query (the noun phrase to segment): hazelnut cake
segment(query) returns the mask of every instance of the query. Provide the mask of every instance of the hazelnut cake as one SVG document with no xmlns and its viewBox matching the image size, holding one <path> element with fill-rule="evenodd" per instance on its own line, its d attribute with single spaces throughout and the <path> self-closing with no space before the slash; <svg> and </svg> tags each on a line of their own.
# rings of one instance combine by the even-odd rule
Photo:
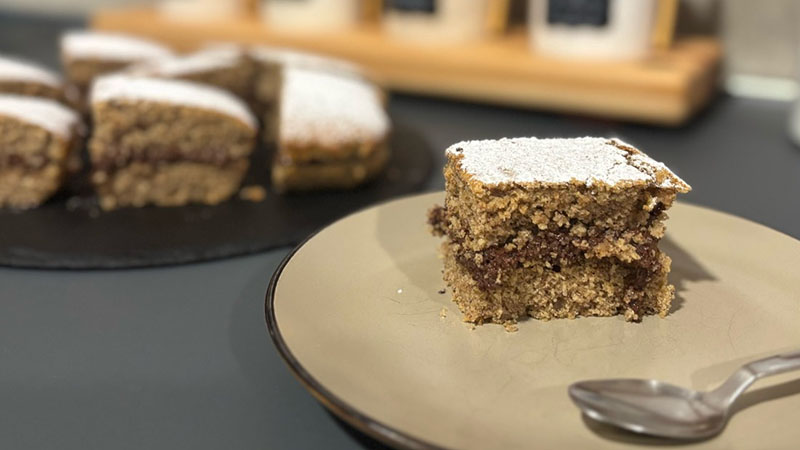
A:
<svg viewBox="0 0 800 450">
<path fill-rule="evenodd" d="M 389 152 L 387 138 L 390 126 L 377 89 L 368 81 L 321 72 L 287 67 L 283 72 L 283 80 L 276 119 L 277 145 L 272 164 L 272 186 L 279 192 L 321 189 L 349 189 L 364 183 L 375 177 L 383 168 L 388 160 Z"/>
<path fill-rule="evenodd" d="M 162 79 L 115 74 L 98 78 L 91 89 L 91 108 L 94 128 L 88 147 L 92 170 L 91 178 L 103 209 L 110 209 L 126 206 L 142 206 L 146 205 L 175 206 L 190 203 L 216 204 L 228 198 L 237 191 L 247 170 L 257 131 L 256 120 L 242 101 L 226 91 L 211 86 L 180 80 Z"/>
<path fill-rule="evenodd" d="M 664 234 L 666 214 L 678 193 L 688 192 L 690 187 L 666 167 L 630 145 L 616 139 L 587 137 L 574 139 L 550 139 L 522 138 L 460 142 L 446 149 L 445 204 L 430 211 L 428 219 L 435 234 L 443 236 L 444 277 L 466 321 L 478 323 L 493 322 L 509 324 L 527 316 L 543 319 L 622 315 L 629 321 L 639 321 L 646 315 L 657 314 L 663 317 L 668 313 L 675 289 L 667 281 L 671 260 L 657 246 Z"/>
<path fill-rule="evenodd" d="M 132 66 L 125 71 L 130 74 L 154 77 L 179 79 L 212 85 L 228 91 L 248 102 L 251 96 L 251 88 L 255 71 L 254 64 L 247 56 L 245 49 L 235 44 L 216 44 L 186 55 L 168 56 L 139 63 Z"/>
<path fill-rule="evenodd" d="M 55 73 L 36 64 L 12 57 L 0 55 L 0 93 L 24 95 L 48 98 L 54 100 L 64 102 L 65 99 L 62 78 Z"/>
<path fill-rule="evenodd" d="M 85 99 L 94 78 L 100 75 L 121 70 L 135 63 L 155 59 L 168 57 L 173 54 L 169 49 L 153 41 L 124 34 L 88 31 L 84 30 L 73 30 L 61 36 L 60 47 L 62 62 L 68 83 L 76 89 L 80 98 Z"/>
<path fill-rule="evenodd" d="M 0 207 L 23 209 L 38 206 L 59 189 L 79 147 L 79 135 L 81 124 L 78 114 L 58 102 L 49 99 L 0 93 Z"/>
</svg>

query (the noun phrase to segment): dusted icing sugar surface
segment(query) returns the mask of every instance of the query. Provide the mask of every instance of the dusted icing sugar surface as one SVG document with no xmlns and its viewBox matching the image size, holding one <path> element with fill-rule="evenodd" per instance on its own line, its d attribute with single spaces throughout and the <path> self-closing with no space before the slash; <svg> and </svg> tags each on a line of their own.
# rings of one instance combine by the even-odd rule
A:
<svg viewBox="0 0 800 450">
<path fill-rule="evenodd" d="M 90 95 L 91 103 L 96 103 L 119 99 L 149 101 L 186 106 L 215 111 L 237 118 L 255 130 L 257 122 L 244 103 L 234 96 L 220 89 L 211 86 L 180 80 L 150 78 L 119 74 L 115 74 L 101 77 L 93 83 Z"/>
<path fill-rule="evenodd" d="M 43 84 L 57 88 L 61 85 L 61 78 L 53 72 L 37 65 L 26 61 L 0 55 L 0 81 L 31 82 Z"/>
<path fill-rule="evenodd" d="M 258 46 L 250 49 L 249 53 L 252 58 L 258 61 L 274 63 L 287 67 L 294 68 L 325 71 L 336 73 L 342 75 L 354 76 L 358 77 L 362 76 L 362 71 L 359 66 L 350 62 L 343 60 L 291 49 L 278 47 Z"/>
<path fill-rule="evenodd" d="M 160 58 L 139 63 L 127 70 L 127 73 L 157 76 L 173 77 L 233 67 L 239 63 L 243 54 L 242 50 L 234 46 L 217 46 L 186 55 Z"/>
<path fill-rule="evenodd" d="M 389 129 L 389 120 L 383 108 L 378 94 L 374 86 L 359 79 L 338 76 L 322 72 L 288 68 L 284 70 L 280 104 L 279 132 L 281 141 L 302 145 L 337 146 L 368 141 L 374 142 L 384 138 Z"/>
<path fill-rule="evenodd" d="M 574 181 L 591 185 L 598 182 L 613 186 L 626 181 L 651 183 L 659 187 L 676 189 L 682 191 L 688 190 L 689 186 L 661 163 L 653 160 L 633 147 L 619 140 L 595 137 L 584 137 L 571 139 L 506 138 L 498 140 L 467 141 L 454 144 L 445 151 L 449 155 L 461 155 L 460 164 L 463 170 L 482 183 L 494 185 L 505 183 L 535 183 L 558 184 Z"/>
<path fill-rule="evenodd" d="M 145 39 L 123 34 L 85 31 L 72 31 L 63 35 L 61 41 L 61 51 L 69 59 L 101 59 L 119 61 L 135 61 L 168 57 L 172 55 L 171 51 L 158 43 Z"/>
<path fill-rule="evenodd" d="M 42 98 L 8 94 L 10 95 L 0 95 L 0 116 L 7 116 L 42 128 L 65 139 L 69 139 L 80 122 L 79 116 L 73 111 L 57 102 Z"/>
</svg>

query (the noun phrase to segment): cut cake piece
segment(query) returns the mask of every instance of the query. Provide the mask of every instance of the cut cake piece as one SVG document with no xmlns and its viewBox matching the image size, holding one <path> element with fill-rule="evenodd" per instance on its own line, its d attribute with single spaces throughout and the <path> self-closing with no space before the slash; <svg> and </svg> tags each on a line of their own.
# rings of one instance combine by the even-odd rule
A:
<svg viewBox="0 0 800 450">
<path fill-rule="evenodd" d="M 79 147 L 79 132 L 81 125 L 79 116 L 73 111 L 59 103 L 49 99 L 7 94 L 1 94 L 0 99 L 0 207 L 23 209 L 38 206 L 59 189 Z"/>
<path fill-rule="evenodd" d="M 649 314 L 667 315 L 675 289 L 666 282 L 671 260 L 656 246 L 664 234 L 665 212 L 672 204 L 677 194 L 690 191 L 690 187 L 662 164 L 622 141 L 602 138 L 554 139 L 517 138 L 512 139 L 460 142 L 447 149 L 445 206 L 432 209 L 428 218 L 435 234 L 447 236 L 443 248 L 446 281 L 466 321 L 508 323 L 529 316 L 539 319 L 566 318 L 623 314 L 627 320 L 636 321 Z"/>
<path fill-rule="evenodd" d="M 160 79 L 116 74 L 99 78 L 92 87 L 91 102 L 94 130 L 89 142 L 89 154 L 92 165 L 92 177 L 102 208 L 109 209 L 126 206 L 142 206 L 146 205 L 173 206 L 191 203 L 217 204 L 236 192 L 247 169 L 257 130 L 256 121 L 243 102 L 229 93 L 210 86 L 179 80 Z"/>
<path fill-rule="evenodd" d="M 150 60 L 135 64 L 125 70 L 128 74 L 154 77 L 180 79 L 207 84 L 229 91 L 244 101 L 249 101 L 252 96 L 252 85 L 255 72 L 254 64 L 247 55 L 246 49 L 235 44 L 216 44 L 189 54 L 176 56 L 169 56 Z"/>
<path fill-rule="evenodd" d="M 346 189 L 353 188 L 375 177 L 385 166 L 389 153 L 387 138 L 390 127 L 388 118 L 383 108 L 378 92 L 374 86 L 365 80 L 339 76 L 328 73 L 290 68 L 283 70 L 283 86 L 281 90 L 276 127 L 278 142 L 272 164 L 272 184 L 278 192 L 320 189 Z"/>
<path fill-rule="evenodd" d="M 0 55 L 0 93 L 23 95 L 42 97 L 62 102 L 66 102 L 63 86 L 63 82 L 59 75 L 34 63 L 11 57 Z"/>
<path fill-rule="evenodd" d="M 271 127 L 276 122 L 277 104 L 280 95 L 283 69 L 292 68 L 323 72 L 343 77 L 364 78 L 363 70 L 356 64 L 340 59 L 288 48 L 267 46 L 252 46 L 248 51 L 249 59 L 253 62 L 255 70 L 252 93 L 251 106 L 264 125 L 263 136 L 264 140 L 270 144 L 274 143 L 277 130 Z"/>
<path fill-rule="evenodd" d="M 121 70 L 135 63 L 172 56 L 172 52 L 167 48 L 150 40 L 124 34 L 116 33 L 99 32 L 84 30 L 73 30 L 61 36 L 60 47 L 62 62 L 68 83 L 76 89 L 80 98 L 85 99 L 93 80 L 100 75 Z"/>
</svg>

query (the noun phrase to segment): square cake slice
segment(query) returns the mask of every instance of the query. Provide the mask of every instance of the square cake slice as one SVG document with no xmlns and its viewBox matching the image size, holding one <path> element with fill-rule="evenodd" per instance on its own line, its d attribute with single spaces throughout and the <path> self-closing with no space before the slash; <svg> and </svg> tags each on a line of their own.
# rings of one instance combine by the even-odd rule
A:
<svg viewBox="0 0 800 450">
<path fill-rule="evenodd" d="M 690 191 L 690 187 L 667 168 L 633 147 L 615 139 L 586 137 L 574 139 L 548 139 L 526 138 L 460 142 L 447 149 L 445 173 L 446 194 L 444 207 L 435 207 L 428 216 L 435 233 L 446 237 L 443 248 L 446 281 L 466 321 L 510 323 L 527 316 L 542 319 L 624 315 L 627 320 L 636 321 L 649 314 L 667 315 L 675 289 L 667 281 L 671 260 L 659 250 L 658 243 L 664 234 L 665 211 L 672 205 L 677 194 Z"/>
<path fill-rule="evenodd" d="M 92 177 L 102 208 L 109 209 L 126 206 L 142 206 L 146 205 L 173 206 L 195 203 L 215 204 L 227 199 L 236 192 L 249 166 L 249 157 L 255 142 L 257 123 L 245 104 L 230 93 L 210 86 L 184 81 L 131 76 L 117 74 L 99 78 L 94 84 L 91 93 L 92 116 L 94 127 L 88 146 L 92 170 Z"/>
<path fill-rule="evenodd" d="M 59 75 L 34 63 L 11 57 L 0 55 L 0 93 L 14 94 L 48 98 L 64 103 L 66 99 L 64 94 L 63 83 Z"/>
<path fill-rule="evenodd" d="M 23 209 L 38 206 L 59 189 L 79 148 L 79 132 L 81 125 L 80 118 L 75 112 L 52 100 L 36 97 L 2 94 L 0 98 L 0 207 Z"/>
<path fill-rule="evenodd" d="M 61 38 L 60 47 L 62 63 L 67 80 L 81 99 L 85 100 L 92 83 L 95 78 L 101 75 L 121 70 L 135 63 L 172 56 L 172 52 L 167 48 L 153 41 L 129 35 L 118 33 L 97 32 L 85 30 L 76 30 L 65 33 Z M 81 102 L 80 108 L 87 106 Z"/>
<path fill-rule="evenodd" d="M 328 73 L 300 69 L 286 68 L 283 73 L 283 86 L 281 90 L 276 127 L 278 142 L 272 164 L 272 183 L 276 190 L 281 192 L 320 189 L 349 189 L 364 183 L 375 177 L 385 166 L 389 153 L 387 138 L 390 126 L 376 87 L 367 81 Z"/>
<path fill-rule="evenodd" d="M 252 84 L 255 71 L 253 62 L 248 58 L 245 48 L 235 44 L 215 44 L 185 55 L 175 56 L 169 56 L 137 63 L 125 70 L 128 74 L 153 77 L 179 79 L 212 85 L 230 92 L 245 101 L 249 101 L 252 95 Z"/>
</svg>

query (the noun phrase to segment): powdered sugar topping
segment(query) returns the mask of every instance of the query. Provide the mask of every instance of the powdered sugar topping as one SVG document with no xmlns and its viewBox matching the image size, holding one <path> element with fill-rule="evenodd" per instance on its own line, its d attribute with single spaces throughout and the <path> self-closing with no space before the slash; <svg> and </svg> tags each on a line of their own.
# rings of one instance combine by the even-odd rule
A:
<svg viewBox="0 0 800 450">
<path fill-rule="evenodd" d="M 362 71 L 359 66 L 350 62 L 317 54 L 279 47 L 257 46 L 250 49 L 249 53 L 251 57 L 257 61 L 268 62 L 282 65 L 286 67 L 332 72 L 341 75 L 360 77 L 362 76 Z"/>
<path fill-rule="evenodd" d="M 117 61 L 136 61 L 168 57 L 172 55 L 171 51 L 165 47 L 155 42 L 149 40 L 123 34 L 85 31 L 70 31 L 61 37 L 61 50 L 67 59 L 101 59 Z"/>
<path fill-rule="evenodd" d="M 125 71 L 134 74 L 170 77 L 174 77 L 220 69 L 234 67 L 239 63 L 243 54 L 242 50 L 234 46 L 217 46 L 186 55 L 160 58 L 139 63 Z"/>
<path fill-rule="evenodd" d="M 42 128 L 65 139 L 69 139 L 80 123 L 80 118 L 75 112 L 57 102 L 47 99 L 35 97 L 5 94 L 0 96 L 0 116 L 7 116 Z"/>
<path fill-rule="evenodd" d="M 186 81 L 169 79 L 161 79 L 120 74 L 114 74 L 98 78 L 93 84 L 90 96 L 92 103 L 103 102 L 118 99 L 149 101 L 186 106 L 215 111 L 237 118 L 253 129 L 257 128 L 256 120 L 242 101 L 223 90 L 210 86 Z"/>
<path fill-rule="evenodd" d="M 615 139 L 592 137 L 570 139 L 506 138 L 498 140 L 467 141 L 454 144 L 445 151 L 449 156 L 461 155 L 460 163 L 462 168 L 480 182 L 493 185 L 505 183 L 534 183 L 559 184 L 574 181 L 590 185 L 601 183 L 613 186 L 622 182 L 646 182 L 661 187 L 687 191 L 690 187 L 662 164 L 653 160 L 630 145 Z"/>
<path fill-rule="evenodd" d="M 34 83 L 38 83 L 57 88 L 61 87 L 61 80 L 59 76 L 52 72 L 35 64 L 25 61 L 0 55 L 0 81 L 30 82 Z"/>
<path fill-rule="evenodd" d="M 383 108 L 376 88 L 363 80 L 333 75 L 328 73 L 289 68 L 284 70 L 283 87 L 281 92 L 279 133 L 282 141 L 302 145 L 312 144 L 331 147 L 368 141 L 377 141 L 384 138 L 389 129 L 389 120 Z"/>
</svg>

